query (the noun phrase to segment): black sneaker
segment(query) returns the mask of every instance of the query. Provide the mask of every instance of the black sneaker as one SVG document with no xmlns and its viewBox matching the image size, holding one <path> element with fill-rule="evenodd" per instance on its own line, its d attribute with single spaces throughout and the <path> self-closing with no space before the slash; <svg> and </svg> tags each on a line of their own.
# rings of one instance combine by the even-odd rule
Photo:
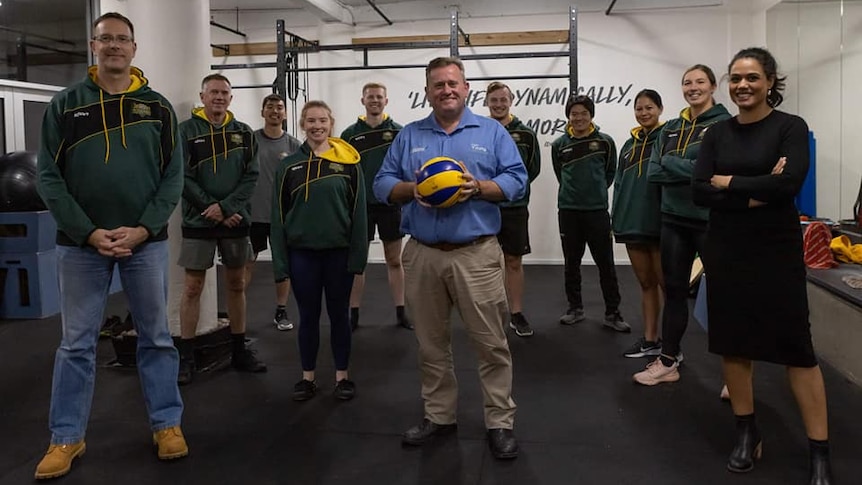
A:
<svg viewBox="0 0 862 485">
<path fill-rule="evenodd" d="M 637 358 L 649 356 L 656 356 L 661 354 L 661 340 L 655 341 L 657 342 L 648 341 L 643 337 L 641 337 L 628 349 L 623 353 L 624 357 L 631 358 Z"/>
<path fill-rule="evenodd" d="M 244 372 L 259 373 L 266 372 L 267 368 L 266 364 L 256 358 L 255 352 L 246 348 L 240 352 L 232 354 L 231 364 L 234 369 Z"/>
<path fill-rule="evenodd" d="M 586 319 L 585 314 L 583 308 L 569 308 L 565 314 L 561 316 L 559 320 L 560 324 L 567 325 L 572 325 L 583 321 Z"/>
<path fill-rule="evenodd" d="M 619 311 L 613 312 L 615 313 L 606 314 L 603 322 L 603 326 L 618 332 L 628 333 L 631 332 L 631 328 L 629 324 L 625 322 Z"/>
<path fill-rule="evenodd" d="M 529 324 L 526 320 L 522 313 L 511 314 L 509 325 L 515 332 L 517 336 L 524 337 L 528 337 L 533 335 L 534 333 Z"/>
<path fill-rule="evenodd" d="M 193 380 L 195 371 L 195 364 L 194 360 L 186 359 L 181 357 L 179 363 L 177 382 L 179 386 L 190 384 Z"/>
<path fill-rule="evenodd" d="M 414 329 L 414 326 L 409 320 L 406 316 L 403 317 L 398 319 L 398 321 L 397 325 L 405 329 L 412 330 Z"/>
<path fill-rule="evenodd" d="M 285 309 L 277 308 L 274 317 L 273 321 L 276 327 L 280 331 L 288 331 L 294 329 L 294 323 L 289 320 Z"/>
<path fill-rule="evenodd" d="M 336 398 L 340 400 L 347 401 L 353 399 L 355 396 L 355 384 L 351 381 L 347 379 L 343 379 L 336 382 L 335 388 L 333 393 Z"/>
<path fill-rule="evenodd" d="M 294 401 L 305 401 L 310 399 L 314 397 L 316 393 L 317 387 L 314 381 L 310 381 L 303 379 L 294 385 L 293 398 Z"/>
</svg>

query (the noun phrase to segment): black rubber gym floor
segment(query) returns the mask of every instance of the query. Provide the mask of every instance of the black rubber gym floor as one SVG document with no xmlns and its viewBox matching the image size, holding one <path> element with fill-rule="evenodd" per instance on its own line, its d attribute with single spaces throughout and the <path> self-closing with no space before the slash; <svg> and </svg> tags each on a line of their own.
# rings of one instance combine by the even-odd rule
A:
<svg viewBox="0 0 862 485">
<path fill-rule="evenodd" d="M 203 374 L 182 390 L 186 406 L 183 427 L 191 449 L 189 458 L 167 463 L 156 460 L 135 370 L 104 367 L 115 356 L 110 341 L 101 340 L 95 397 L 87 436 L 87 454 L 75 462 L 70 474 L 56 481 L 71 484 L 420 484 L 771 484 L 790 485 L 807 483 L 807 440 L 782 367 L 759 363 L 754 374 L 758 417 L 764 437 L 764 456 L 751 473 L 737 476 L 724 469 L 734 438 L 732 410 L 718 398 L 721 383 L 718 358 L 706 352 L 706 333 L 693 320 L 683 344 L 685 356 L 680 382 L 648 388 L 633 384 L 630 376 L 648 362 L 620 356 L 641 330 L 638 286 L 629 266 L 618 267 L 623 298 L 622 312 L 636 330 L 629 336 L 601 328 L 603 308 L 595 267 L 584 267 L 587 321 L 569 328 L 556 321 L 565 308 L 561 266 L 527 266 L 526 313 L 537 334 L 525 340 L 509 332 L 514 361 L 514 397 L 518 405 L 516 432 L 522 450 L 519 459 L 509 462 L 494 461 L 485 444 L 481 397 L 473 353 L 456 317 L 453 345 L 460 388 L 458 435 L 419 449 L 401 448 L 400 433 L 423 418 L 413 332 L 396 327 L 383 265 L 370 265 L 359 330 L 354 334 L 351 379 L 357 383 L 357 399 L 347 403 L 333 399 L 334 372 L 328 342 L 328 325 L 324 321 L 317 379 L 322 392 L 310 402 L 298 403 L 291 401 L 292 385 L 301 377 L 295 332 L 278 332 L 271 323 L 273 294 L 268 263 L 260 263 L 248 294 L 249 334 L 270 372 L 245 376 L 228 369 Z M 0 431 L 0 484 L 31 484 L 35 466 L 48 444 L 47 418 L 54 351 L 60 336 L 58 316 L 42 321 L 0 321 Z M 862 391 L 824 364 L 829 403 L 833 467 L 840 484 L 859 483 L 862 436 Z M 122 296 L 113 296 L 107 314 L 125 314 Z"/>
</svg>

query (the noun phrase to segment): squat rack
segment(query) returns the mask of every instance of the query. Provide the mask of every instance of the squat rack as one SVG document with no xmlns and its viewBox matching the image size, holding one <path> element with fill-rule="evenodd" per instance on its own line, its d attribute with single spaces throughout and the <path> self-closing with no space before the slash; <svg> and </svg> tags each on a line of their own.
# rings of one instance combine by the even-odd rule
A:
<svg viewBox="0 0 862 485">
<path fill-rule="evenodd" d="M 425 68 L 427 64 L 369 64 L 368 53 L 373 50 L 423 49 L 449 47 L 449 56 L 458 57 L 462 60 L 485 60 L 563 57 L 569 57 L 569 74 L 547 74 L 482 77 L 468 77 L 468 80 L 568 79 L 570 92 L 576 92 L 578 85 L 577 22 L 577 6 L 571 5 L 569 11 L 568 51 L 524 52 L 489 54 L 471 54 L 459 56 L 459 35 L 464 38 L 466 45 L 470 46 L 470 36 L 459 27 L 459 14 L 456 8 L 450 11 L 449 41 L 424 41 L 358 44 L 344 44 L 322 45 L 318 42 L 310 41 L 285 30 L 285 23 L 283 19 L 276 20 L 276 62 L 211 65 L 212 70 L 252 69 L 257 68 L 276 68 L 276 80 L 271 84 L 234 86 L 234 89 L 268 87 L 286 99 L 296 100 L 300 73 L 340 71 Z M 317 67 L 299 67 L 299 54 L 306 54 L 341 50 L 363 51 L 363 64 L 355 66 Z"/>
</svg>

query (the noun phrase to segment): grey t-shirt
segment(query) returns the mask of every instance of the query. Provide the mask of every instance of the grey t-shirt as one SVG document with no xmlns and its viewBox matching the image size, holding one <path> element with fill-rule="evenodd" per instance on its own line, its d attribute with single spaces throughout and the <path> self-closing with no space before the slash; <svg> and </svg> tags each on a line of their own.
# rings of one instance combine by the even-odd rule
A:
<svg viewBox="0 0 862 485">
<path fill-rule="evenodd" d="M 275 174 L 282 159 L 298 151 L 302 143 L 297 139 L 286 132 L 281 137 L 276 139 L 270 138 L 260 129 L 253 132 L 257 142 L 260 171 L 256 187 L 251 199 L 251 219 L 253 223 L 271 223 L 272 190 Z"/>
</svg>

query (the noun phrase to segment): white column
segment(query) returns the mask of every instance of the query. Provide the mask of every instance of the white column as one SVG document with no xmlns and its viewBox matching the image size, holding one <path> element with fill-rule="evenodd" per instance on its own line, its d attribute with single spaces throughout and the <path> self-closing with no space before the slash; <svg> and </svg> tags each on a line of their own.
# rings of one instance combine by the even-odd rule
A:
<svg viewBox="0 0 862 485">
<path fill-rule="evenodd" d="M 142 70 L 152 88 L 166 97 L 173 105 L 179 121 L 188 120 L 192 108 L 199 100 L 200 80 L 209 73 L 212 56 L 210 44 L 209 0 L 100 0 L 101 13 L 113 11 L 127 16 L 134 25 L 137 50 L 133 65 Z M 179 204 L 169 223 L 170 257 L 169 293 L 168 312 L 172 334 L 179 335 L 179 312 L 184 283 L 184 270 L 176 264 L 181 243 L 181 218 Z M 217 327 L 217 297 L 216 272 L 214 267 L 207 274 L 202 296 L 198 334 L 207 333 Z"/>
</svg>

